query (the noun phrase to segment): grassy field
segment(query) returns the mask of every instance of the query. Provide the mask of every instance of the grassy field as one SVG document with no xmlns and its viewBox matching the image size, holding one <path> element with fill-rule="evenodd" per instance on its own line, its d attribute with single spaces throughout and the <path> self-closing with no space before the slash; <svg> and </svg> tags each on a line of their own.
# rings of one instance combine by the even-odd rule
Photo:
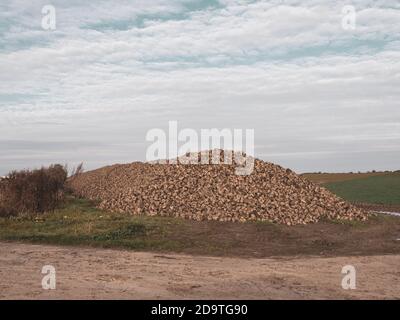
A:
<svg viewBox="0 0 400 320">
<path fill-rule="evenodd" d="M 180 220 L 159 217 L 131 216 L 123 214 L 109 213 L 100 210 L 87 200 L 69 197 L 63 207 L 43 215 L 5 218 L 0 219 L 0 239 L 7 240 L 16 240 L 43 243 L 74 245 L 99 245 L 105 247 L 123 247 L 139 249 L 150 247 L 161 250 L 178 249 L 178 245 L 164 237 L 173 224 L 179 224 Z"/>
<path fill-rule="evenodd" d="M 261 222 L 234 223 L 210 221 L 200 222 L 176 218 L 162 217 L 138 216 L 105 212 L 95 208 L 92 203 L 70 197 L 63 207 L 53 212 L 38 216 L 31 216 L 8 218 L 0 218 L 0 241 L 17 241 L 63 245 L 72 245 L 130 249 L 159 252 L 172 252 L 219 256 L 236 256 L 257 257 L 303 255 L 315 255 L 324 256 L 398 253 L 400 249 L 397 239 L 400 231 L 400 218 L 385 216 L 373 216 L 366 222 L 353 222 L 323 221 L 313 224 L 298 226 L 287 226 Z"/>
<path fill-rule="evenodd" d="M 400 173 L 391 173 L 382 175 L 370 176 L 362 178 L 349 180 L 326 183 L 324 186 L 337 195 L 349 201 L 355 202 L 390 205 L 400 205 Z"/>
</svg>

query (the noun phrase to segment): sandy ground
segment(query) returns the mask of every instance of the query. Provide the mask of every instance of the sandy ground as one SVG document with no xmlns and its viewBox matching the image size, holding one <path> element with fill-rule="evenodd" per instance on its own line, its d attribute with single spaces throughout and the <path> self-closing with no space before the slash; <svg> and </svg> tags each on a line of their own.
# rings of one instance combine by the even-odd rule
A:
<svg viewBox="0 0 400 320">
<path fill-rule="evenodd" d="M 2 242 L 0 246 L 0 299 L 177 299 L 327 299 L 400 298 L 400 255 L 322 258 L 306 257 L 254 259 L 206 257 L 202 256 L 177 255 L 100 249 L 63 247 Z M 355 265 L 357 273 L 356 290 L 344 290 L 341 286 L 342 276 L 341 272 L 343 265 Z M 53 265 L 56 269 L 56 290 L 44 290 L 41 285 L 42 277 L 41 270 L 43 265 Z"/>
</svg>

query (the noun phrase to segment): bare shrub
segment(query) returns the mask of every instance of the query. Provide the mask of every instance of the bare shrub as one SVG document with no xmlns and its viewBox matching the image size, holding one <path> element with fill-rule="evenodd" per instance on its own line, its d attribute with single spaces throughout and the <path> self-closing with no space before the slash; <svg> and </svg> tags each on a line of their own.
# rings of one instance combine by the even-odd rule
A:
<svg viewBox="0 0 400 320">
<path fill-rule="evenodd" d="M 80 163 L 78 166 L 73 169 L 71 173 L 71 177 L 74 177 L 79 175 L 83 173 L 84 172 L 83 163 Z"/>
<path fill-rule="evenodd" d="M 0 216 L 7 216 L 16 215 L 22 213 L 42 213 L 46 211 L 54 210 L 57 206 L 64 198 L 64 184 L 67 178 L 67 172 L 66 168 L 58 164 L 54 164 L 47 168 L 43 168 L 35 170 L 11 171 L 5 178 L 0 181 Z"/>
</svg>

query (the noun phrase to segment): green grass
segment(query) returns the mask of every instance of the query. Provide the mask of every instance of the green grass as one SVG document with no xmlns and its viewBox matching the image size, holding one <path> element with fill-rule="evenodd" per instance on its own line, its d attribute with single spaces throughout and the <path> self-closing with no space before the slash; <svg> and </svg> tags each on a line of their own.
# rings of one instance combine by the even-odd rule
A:
<svg viewBox="0 0 400 320">
<path fill-rule="evenodd" d="M 375 204 L 396 205 L 400 205 L 400 173 L 392 173 L 383 175 L 345 181 L 335 182 L 324 184 L 325 187 L 334 193 L 346 200 L 354 202 L 370 203 Z"/>
<path fill-rule="evenodd" d="M 9 240 L 26 241 L 36 243 L 47 243 L 67 245 L 85 245 L 107 247 L 118 247 L 134 249 L 173 250 L 180 250 L 181 243 L 168 239 L 168 234 L 173 231 L 175 225 L 180 223 L 179 219 L 164 217 L 131 216 L 126 214 L 108 213 L 95 208 L 89 201 L 79 199 L 69 198 L 64 207 L 52 212 L 37 216 L 32 215 L 28 216 L 7 218 L 0 218 L 0 240 Z"/>
<path fill-rule="evenodd" d="M 121 213 L 113 213 L 97 209 L 94 203 L 83 199 L 77 199 L 70 196 L 62 207 L 53 212 L 37 215 L 29 215 L 5 218 L 0 217 L 0 241 L 18 241 L 32 243 L 79 246 L 87 246 L 107 248 L 122 248 L 140 251 L 171 252 L 190 252 L 214 255 L 220 255 L 234 250 L 237 240 L 234 232 L 229 231 L 229 225 L 241 228 L 242 224 L 232 223 L 200 222 L 172 217 L 137 215 L 132 215 Z M 228 228 L 228 233 L 225 239 L 223 229 Z M 251 227 L 256 223 L 250 223 Z"/>
</svg>

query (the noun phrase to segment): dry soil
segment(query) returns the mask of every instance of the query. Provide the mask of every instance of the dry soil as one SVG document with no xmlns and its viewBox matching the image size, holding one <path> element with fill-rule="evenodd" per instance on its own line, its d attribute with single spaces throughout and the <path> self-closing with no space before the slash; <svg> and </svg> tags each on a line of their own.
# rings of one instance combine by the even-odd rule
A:
<svg viewBox="0 0 400 320">
<path fill-rule="evenodd" d="M 288 257 L 255 259 L 164 254 L 88 248 L 76 248 L 1 242 L 0 247 L 0 299 L 169 299 L 365 299 L 377 299 L 400 298 L 400 255 L 353 256 L 324 258 L 318 257 Z M 356 290 L 345 290 L 341 288 L 342 267 L 349 264 L 354 265 L 356 269 Z M 43 265 L 53 265 L 56 269 L 56 290 L 44 290 L 41 286 L 42 275 L 41 270 Z"/>
</svg>

